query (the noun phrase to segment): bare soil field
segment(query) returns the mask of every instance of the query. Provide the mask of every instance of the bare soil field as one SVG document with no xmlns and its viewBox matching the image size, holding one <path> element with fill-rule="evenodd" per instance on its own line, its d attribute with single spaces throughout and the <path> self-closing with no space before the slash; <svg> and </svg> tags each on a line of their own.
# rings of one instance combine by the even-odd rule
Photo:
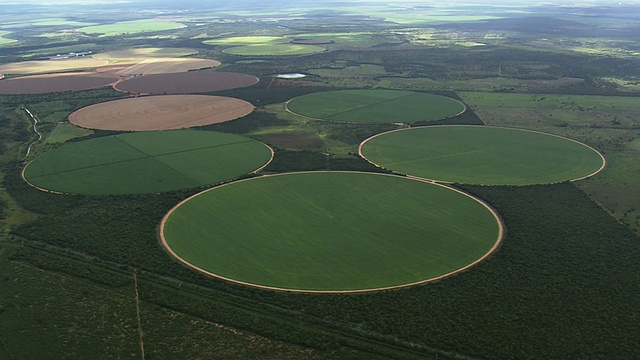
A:
<svg viewBox="0 0 640 360">
<path fill-rule="evenodd" d="M 80 73 L 63 73 L 40 75 L 34 75 L 0 80 L 0 94 L 36 94 L 52 92 L 73 91 L 83 90 L 102 87 L 112 84 L 119 79 L 115 75 L 87 72 Z"/>
<path fill-rule="evenodd" d="M 247 74 L 224 72 L 203 72 L 194 72 L 163 74 L 156 74 L 131 78 L 113 86 L 118 90 L 132 93 L 145 94 L 180 94 L 210 92 L 250 86 L 258 82 L 258 78 Z"/>
<path fill-rule="evenodd" d="M 98 59 L 91 57 L 78 57 L 76 58 L 54 60 L 47 60 L 25 61 L 0 65 L 0 73 L 5 74 L 29 74 L 48 73 L 59 72 L 82 69 L 94 69 L 94 68 L 107 65 L 109 62 L 103 59 Z"/>
<path fill-rule="evenodd" d="M 111 73 L 121 76 L 142 75 L 161 74 L 187 72 L 193 70 L 216 67 L 222 64 L 218 61 L 214 60 L 191 58 L 141 58 L 128 60 L 124 62 L 97 68 L 96 71 L 103 73 Z"/>
<path fill-rule="evenodd" d="M 126 131 L 144 131 L 178 129 L 206 125 L 228 121 L 244 116 L 252 112 L 254 108 L 252 104 L 243 100 L 228 97 L 199 95 L 165 95 L 163 96 L 149 96 L 117 100 L 92 105 L 76 111 L 69 116 L 69 121 L 78 126 L 92 129 Z"/>
</svg>

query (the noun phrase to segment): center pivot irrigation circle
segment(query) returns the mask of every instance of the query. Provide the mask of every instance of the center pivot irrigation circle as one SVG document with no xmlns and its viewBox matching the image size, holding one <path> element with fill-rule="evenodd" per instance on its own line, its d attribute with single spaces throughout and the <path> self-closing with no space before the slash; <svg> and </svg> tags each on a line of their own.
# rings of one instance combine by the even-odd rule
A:
<svg viewBox="0 0 640 360">
<path fill-rule="evenodd" d="M 426 127 L 398 130 L 377 135 L 365 140 L 360 146 L 360 155 L 374 164 L 397 172 L 435 181 L 485 185 L 522 185 L 545 184 L 579 180 L 597 174 L 605 165 L 605 158 L 598 152 L 589 146 L 564 137 L 528 130 L 487 126 L 428 126 Z"/>
<path fill-rule="evenodd" d="M 229 281 L 267 289 L 306 292 L 362 292 L 388 289 L 419 284 L 445 277 L 475 265 L 496 249 L 502 237 L 502 225 L 495 212 L 479 200 L 446 186 L 392 175 L 349 172 L 310 172 L 265 176 L 227 184 L 198 194 L 180 203 L 166 215 L 161 224 L 161 241 L 170 254 L 186 265 L 206 274 Z"/>
<path fill-rule="evenodd" d="M 306 117 L 319 120 L 356 123 L 412 123 L 422 121 L 434 121 L 458 115 L 465 111 L 465 105 L 458 101 L 444 96 L 410 91 L 390 90 L 339 90 L 314 93 L 297 97 L 287 102 L 286 107 L 289 112 Z"/>
<path fill-rule="evenodd" d="M 151 96 L 131 98 L 111 101 L 88 106 L 76 111 L 69 116 L 69 121 L 78 126 L 92 129 L 126 131 L 143 131 L 177 129 L 213 124 L 236 119 L 252 112 L 254 108 L 252 104 L 243 100 L 219 96 L 195 95 L 167 95 L 165 96 Z"/>
<path fill-rule="evenodd" d="M 80 194 L 101 195 L 130 194 L 160 192 L 205 186 L 233 179 L 259 170 L 271 161 L 273 153 L 269 147 L 255 140 L 239 135 L 197 130 L 169 130 L 161 131 L 126 133 L 69 143 L 39 156 L 23 170 L 23 178 L 33 186 L 45 191 Z"/>
</svg>

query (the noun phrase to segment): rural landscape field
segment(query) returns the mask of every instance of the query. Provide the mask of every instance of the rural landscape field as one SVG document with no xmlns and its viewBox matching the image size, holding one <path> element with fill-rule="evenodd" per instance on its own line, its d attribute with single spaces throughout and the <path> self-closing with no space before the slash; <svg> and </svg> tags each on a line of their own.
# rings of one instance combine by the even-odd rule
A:
<svg viewBox="0 0 640 360">
<path fill-rule="evenodd" d="M 504 0 L 455 2 L 358 0 L 290 3 L 247 0 L 225 3 L 127 1 L 0 2 L 0 359 L 640 359 L 640 39 L 640 2 L 564 1 L 537 3 Z"/>
</svg>

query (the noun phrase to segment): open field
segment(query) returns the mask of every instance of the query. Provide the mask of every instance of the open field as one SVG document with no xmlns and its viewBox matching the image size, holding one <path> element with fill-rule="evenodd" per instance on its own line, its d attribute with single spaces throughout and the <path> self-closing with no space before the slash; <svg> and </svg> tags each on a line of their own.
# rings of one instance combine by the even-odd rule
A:
<svg viewBox="0 0 640 360">
<path fill-rule="evenodd" d="M 85 129 L 65 123 L 61 123 L 56 125 L 50 133 L 46 136 L 44 140 L 45 144 L 50 144 L 63 143 L 71 139 L 86 136 L 95 133 L 91 130 Z"/>
<path fill-rule="evenodd" d="M 379 90 L 342 90 L 336 91 L 315 93 L 295 98 L 289 101 L 286 106 L 288 110 L 296 114 L 312 118 L 331 121 L 365 123 L 410 123 L 420 121 L 428 121 L 441 119 L 453 116 L 464 111 L 464 105 L 457 101 L 443 96 L 438 95 L 405 91 Z"/>
<path fill-rule="evenodd" d="M 28 74 L 47 73 L 68 71 L 72 70 L 91 69 L 102 66 L 107 65 L 108 61 L 101 59 L 97 59 L 87 56 L 83 57 L 79 57 L 66 59 L 52 60 L 41 60 L 27 61 L 5 64 L 0 65 L 0 73 L 5 74 Z"/>
<path fill-rule="evenodd" d="M 203 72 L 193 72 L 166 74 L 156 74 L 132 78 L 117 84 L 116 89 L 127 92 L 135 93 L 158 94 L 173 94 L 196 93 L 209 92 L 232 89 L 250 86 L 258 82 L 260 80 L 253 76 L 239 73 L 219 72 L 201 71 Z"/>
<path fill-rule="evenodd" d="M 228 121 L 247 115 L 253 111 L 253 105 L 246 101 L 227 97 L 200 95 L 166 95 L 162 96 L 149 96 L 123 99 L 91 105 L 76 111 L 69 116 L 69 121 L 78 126 L 93 129 L 127 131 L 143 131 L 176 129 L 207 125 Z"/>
<path fill-rule="evenodd" d="M 147 59 L 137 59 L 140 61 L 127 61 L 113 65 L 109 65 L 97 68 L 96 71 L 106 73 L 112 73 L 121 76 L 160 74 L 186 72 L 199 69 L 216 67 L 220 65 L 219 61 L 214 60 L 190 58 L 149 58 Z"/>
<path fill-rule="evenodd" d="M 162 31 L 179 29 L 186 27 L 184 24 L 166 20 L 158 19 L 142 19 L 144 20 L 139 20 L 119 22 L 111 24 L 90 26 L 79 28 L 78 31 L 90 34 L 97 34 L 102 37 L 109 36 L 114 36 L 122 34 L 134 34 L 141 33 Z"/>
<path fill-rule="evenodd" d="M 56 192 L 88 194 L 125 194 L 159 192 L 203 186 L 231 179 L 252 172 L 268 163 L 271 157 L 271 150 L 261 143 L 238 135 L 192 130 L 133 133 L 104 137 L 68 144 L 39 156 L 24 169 L 24 176 L 33 186 Z"/>
<path fill-rule="evenodd" d="M 6 35 L 10 34 L 12 33 L 8 31 L 4 31 L 0 30 L 0 46 L 17 42 L 17 40 L 3 37 Z"/>
<path fill-rule="evenodd" d="M 360 154 L 368 160 L 382 167 L 406 174 L 439 181 L 486 185 L 521 185 L 553 183 L 574 180 L 593 175 L 604 167 L 604 158 L 595 150 L 575 141 L 542 133 L 504 128 L 469 126 L 433 126 L 391 132 L 372 137 L 361 144 Z"/>
<path fill-rule="evenodd" d="M 303 45 L 290 43 L 290 39 L 284 37 L 262 36 L 250 36 L 246 37 L 237 37 L 206 40 L 202 42 L 207 45 L 216 45 L 233 46 L 224 50 L 225 53 L 235 55 L 258 56 L 275 56 L 298 55 L 306 55 L 325 51 L 325 47 L 314 45 Z"/>
<path fill-rule="evenodd" d="M 0 80 L 0 94 L 37 94 L 55 92 L 84 90 L 102 87 L 109 85 L 117 81 L 117 77 L 109 74 L 84 72 L 80 73 L 62 73 L 39 75 L 34 75 Z"/>
<path fill-rule="evenodd" d="M 129 48 L 99 53 L 93 55 L 94 58 L 107 60 L 111 62 L 118 62 L 131 59 L 163 57 L 181 57 L 195 54 L 199 51 L 195 49 L 187 48 L 169 48 L 147 47 L 142 47 L 140 48 Z"/>
<path fill-rule="evenodd" d="M 486 206 L 475 199 L 445 187 L 395 176 L 361 173 L 320 172 L 316 173 L 295 173 L 253 179 L 229 184 L 197 195 L 182 203 L 166 216 L 161 231 L 169 250 L 182 261 L 211 275 L 238 282 L 287 290 L 331 292 L 338 291 L 362 291 L 420 283 L 449 274 L 476 262 L 495 249 L 503 234 L 496 217 Z"/>
</svg>

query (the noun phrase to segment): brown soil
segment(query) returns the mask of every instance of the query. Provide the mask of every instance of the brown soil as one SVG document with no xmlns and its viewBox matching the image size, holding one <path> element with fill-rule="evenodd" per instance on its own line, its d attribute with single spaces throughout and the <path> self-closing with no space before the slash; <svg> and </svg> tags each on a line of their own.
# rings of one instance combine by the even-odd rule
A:
<svg viewBox="0 0 640 360">
<path fill-rule="evenodd" d="M 41 75 L 37 75 L 5 79 L 0 82 L 0 94 L 36 94 L 53 92 L 72 91 L 84 90 L 106 86 L 114 83 L 118 79 L 115 75 L 86 72 L 80 73 L 64 73 Z"/>
<path fill-rule="evenodd" d="M 254 109 L 253 105 L 243 100 L 228 97 L 199 95 L 168 95 L 164 96 L 147 96 L 117 100 L 92 105 L 76 111 L 69 116 L 69 121 L 78 126 L 91 129 L 129 131 L 143 131 L 177 129 L 213 124 L 233 120 L 251 113 Z"/>
<path fill-rule="evenodd" d="M 119 83 L 114 87 L 118 90 L 134 93 L 159 94 L 180 94 L 210 92 L 237 88 L 249 86 L 259 82 L 258 78 L 247 74 L 224 72 L 216 72 L 204 71 L 202 72 L 194 72 L 163 74 L 158 74 L 135 77 Z"/>
</svg>

